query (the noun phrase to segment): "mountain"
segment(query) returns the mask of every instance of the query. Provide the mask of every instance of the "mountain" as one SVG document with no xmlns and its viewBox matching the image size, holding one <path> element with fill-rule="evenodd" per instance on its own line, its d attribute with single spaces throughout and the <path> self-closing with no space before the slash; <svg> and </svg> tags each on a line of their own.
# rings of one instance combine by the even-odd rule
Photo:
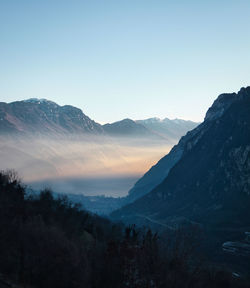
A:
<svg viewBox="0 0 250 288">
<path fill-rule="evenodd" d="M 127 118 L 110 124 L 110 123 L 103 125 L 103 128 L 106 133 L 113 136 L 125 136 L 123 137 L 132 136 L 153 136 L 157 136 L 152 134 L 155 134 L 144 126 L 132 120 Z"/>
<path fill-rule="evenodd" d="M 155 176 L 159 181 L 163 174 L 168 174 L 159 185 L 153 188 L 151 192 L 132 203 L 113 213 L 112 218 L 121 219 L 126 222 L 149 223 L 170 228 L 181 222 L 195 223 L 223 231 L 223 237 L 228 234 L 224 231 L 239 232 L 249 231 L 250 227 L 250 87 L 240 89 L 239 93 L 223 94 L 219 96 L 207 113 L 204 122 L 181 139 L 177 145 L 154 167 L 140 179 L 135 187 L 143 189 L 148 184 L 152 188 Z"/>
<path fill-rule="evenodd" d="M 161 119 L 154 117 L 156 118 L 151 118 L 143 120 L 137 120 L 136 123 L 143 125 L 143 126 L 157 134 L 167 139 L 178 139 L 187 133 L 187 131 L 194 129 L 199 123 L 194 122 L 180 119 L 175 119 L 171 120 L 167 118 L 163 119 Z"/>
<path fill-rule="evenodd" d="M 6 134 L 43 133 L 63 134 L 66 133 L 103 133 L 103 129 L 101 125 L 92 120 L 79 109 L 69 105 L 61 106 L 49 100 L 32 98 L 24 101 L 18 101 L 7 104 L 8 103 L 0 102 L 0 128 L 1 134 Z"/>
<path fill-rule="evenodd" d="M 169 120 L 171 119 L 166 118 L 162 120 L 158 118 L 151 118 L 143 120 L 132 120 L 127 118 L 113 123 L 109 123 L 102 126 L 104 130 L 108 135 L 114 136 L 125 137 L 149 137 L 153 139 L 158 139 L 167 141 L 170 143 L 175 143 L 179 140 L 181 136 L 186 135 L 187 131 L 191 130 L 199 124 L 195 122 L 179 119 Z"/>
<path fill-rule="evenodd" d="M 61 106 L 51 101 L 44 99 L 31 98 L 31 99 L 21 101 L 17 101 L 10 103 L 0 102 L 0 134 L 24 134 L 28 133 L 35 134 L 39 133 L 54 134 L 66 134 L 71 133 L 78 134 L 87 133 L 104 134 L 117 137 L 142 137 L 175 142 L 190 129 L 197 125 L 197 123 L 181 120 L 170 120 L 168 119 L 153 121 L 154 118 L 143 120 L 134 121 L 130 119 L 125 119 L 109 124 L 101 125 L 92 120 L 79 109 L 69 105 Z"/>
</svg>

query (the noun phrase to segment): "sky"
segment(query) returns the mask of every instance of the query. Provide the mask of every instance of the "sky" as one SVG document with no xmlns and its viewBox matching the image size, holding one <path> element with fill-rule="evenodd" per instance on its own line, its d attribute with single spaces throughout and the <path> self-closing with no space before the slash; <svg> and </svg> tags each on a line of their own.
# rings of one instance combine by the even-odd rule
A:
<svg viewBox="0 0 250 288">
<path fill-rule="evenodd" d="M 250 0 L 130 0 L 80 0 L 0 0 L 0 101 L 9 102 L 30 98 L 45 98 L 56 102 L 61 105 L 69 104 L 81 108 L 83 112 L 98 122 L 103 123 L 111 122 L 125 118 L 142 119 L 153 117 L 166 118 L 178 118 L 202 121 L 206 111 L 220 93 L 238 91 L 242 86 L 250 86 Z"/>
</svg>

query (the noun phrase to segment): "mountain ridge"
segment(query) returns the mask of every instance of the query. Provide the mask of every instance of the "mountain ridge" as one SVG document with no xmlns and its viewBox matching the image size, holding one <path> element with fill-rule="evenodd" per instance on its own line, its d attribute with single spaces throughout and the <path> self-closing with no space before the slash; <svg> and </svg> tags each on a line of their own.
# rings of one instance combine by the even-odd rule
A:
<svg viewBox="0 0 250 288">
<path fill-rule="evenodd" d="M 65 105 L 61 106 L 51 100 L 34 98 L 30 98 L 22 101 L 15 101 L 10 103 L 0 102 L 0 133 L 3 134 L 21 134 L 19 135 L 30 133 L 37 134 L 41 133 L 47 134 L 51 133 L 56 134 L 75 134 L 79 133 L 104 134 L 111 136 L 150 137 L 156 139 L 163 140 L 176 141 L 180 135 L 173 135 L 167 129 L 162 133 L 158 133 L 157 129 L 152 129 L 138 122 L 144 122 L 144 120 L 133 120 L 128 118 L 118 121 L 101 125 L 90 118 L 79 108 L 69 105 Z M 168 126 L 180 127 L 179 128 L 181 136 L 186 133 L 190 128 L 198 124 L 192 121 L 180 120 L 178 124 L 176 120 L 169 120 Z M 166 118 L 161 121 L 165 121 Z"/>
<path fill-rule="evenodd" d="M 45 133 L 84 133 L 88 132 L 103 133 L 102 126 L 91 119 L 83 113 L 81 109 L 68 105 L 61 106 L 51 101 L 44 99 L 37 99 L 33 98 L 28 100 L 12 102 L 8 104 L 4 102 L 0 102 L 0 131 L 6 133 L 15 133 L 19 134 L 26 133 L 32 133 L 36 134 L 40 132 Z"/>
<path fill-rule="evenodd" d="M 178 150 L 181 155 L 169 169 L 166 177 L 150 191 L 132 203 L 112 213 L 113 217 L 129 222 L 136 220 L 138 215 L 150 216 L 152 220 L 159 221 L 163 223 L 170 222 L 175 218 L 187 219 L 200 222 L 214 224 L 231 221 L 236 225 L 237 221 L 242 224 L 250 226 L 246 216 L 250 210 L 250 142 L 250 87 L 239 90 L 238 94 L 233 93 L 229 95 L 224 94 L 216 99 L 208 112 L 204 122 L 181 138 L 178 145 L 173 148 L 170 153 L 158 162 L 166 160 Z M 143 180 L 142 177 L 137 183 Z"/>
</svg>

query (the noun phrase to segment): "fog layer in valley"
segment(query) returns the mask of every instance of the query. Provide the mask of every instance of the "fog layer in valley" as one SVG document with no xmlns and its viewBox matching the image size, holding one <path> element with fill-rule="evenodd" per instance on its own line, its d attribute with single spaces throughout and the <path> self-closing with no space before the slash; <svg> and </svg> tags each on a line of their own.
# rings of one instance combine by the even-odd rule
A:
<svg viewBox="0 0 250 288">
<path fill-rule="evenodd" d="M 174 143 L 166 143 L 166 140 L 145 139 L 141 138 L 136 139 L 132 138 L 99 136 L 88 136 L 54 137 L 50 136 L 26 137 L 1 137 L 0 140 L 0 169 L 15 169 L 23 181 L 35 189 L 40 189 L 49 186 L 57 192 L 90 195 L 125 196 L 129 190 L 140 176 L 143 174 L 163 156 L 168 152 Z"/>
</svg>

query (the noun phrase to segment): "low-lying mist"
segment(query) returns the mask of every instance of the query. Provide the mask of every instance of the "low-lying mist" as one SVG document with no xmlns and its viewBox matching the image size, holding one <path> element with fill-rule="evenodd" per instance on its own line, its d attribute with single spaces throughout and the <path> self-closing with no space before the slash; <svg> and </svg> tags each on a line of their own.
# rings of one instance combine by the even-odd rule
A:
<svg viewBox="0 0 250 288">
<path fill-rule="evenodd" d="M 34 190 L 38 190 L 43 189 L 49 187 L 54 191 L 59 192 L 65 194 L 82 194 L 86 196 L 104 196 L 121 197 L 126 196 L 129 190 L 135 183 L 139 177 L 138 175 L 130 176 L 125 175 L 121 175 L 116 177 L 109 177 L 109 176 L 94 178 L 91 177 L 87 178 L 83 177 L 75 178 L 45 179 L 45 180 L 28 183 Z"/>
<path fill-rule="evenodd" d="M 174 143 L 166 143 L 166 140 L 158 140 L 146 138 L 139 138 L 96 136 L 88 135 L 81 136 L 54 136 L 48 135 L 44 136 L 8 137 L 0 137 L 0 169 L 15 169 L 24 182 L 35 189 L 40 189 L 46 187 L 50 187 L 57 192 L 90 195 L 124 196 L 133 185 L 139 177 L 143 174 L 164 155 L 167 154 Z"/>
</svg>

